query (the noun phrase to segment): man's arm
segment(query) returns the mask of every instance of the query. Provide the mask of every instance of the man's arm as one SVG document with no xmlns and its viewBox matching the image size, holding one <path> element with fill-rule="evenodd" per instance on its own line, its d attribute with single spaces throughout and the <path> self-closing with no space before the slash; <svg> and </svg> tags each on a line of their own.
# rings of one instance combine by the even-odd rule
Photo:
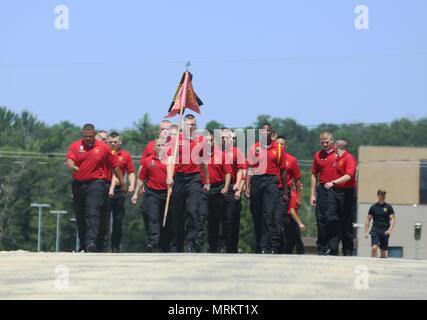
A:
<svg viewBox="0 0 427 320">
<path fill-rule="evenodd" d="M 301 202 L 302 194 L 302 186 L 301 179 L 296 179 L 298 180 L 294 181 L 295 185 L 295 187 L 297 194 L 297 202 L 298 208 L 301 205 L 302 201 Z"/>
<path fill-rule="evenodd" d="M 313 174 L 311 176 L 310 194 L 310 203 L 313 207 L 316 203 L 316 200 L 315 191 L 317 184 L 317 175 Z"/>
<path fill-rule="evenodd" d="M 395 215 L 396 214 L 391 214 L 390 217 L 390 225 L 389 229 L 385 232 L 385 234 L 390 236 L 393 229 L 395 225 L 396 220 Z"/>
<path fill-rule="evenodd" d="M 248 168 L 246 172 L 245 189 L 245 196 L 248 198 L 250 198 L 250 190 L 252 175 L 251 168 Z"/>
<path fill-rule="evenodd" d="M 228 192 L 231 181 L 231 175 L 230 173 L 226 173 L 225 176 L 225 182 L 224 187 L 221 191 L 222 194 L 226 194 Z"/>
<path fill-rule="evenodd" d="M 206 182 L 203 188 L 205 192 L 209 192 L 210 190 L 210 179 L 208 169 L 206 164 L 202 161 L 201 166 Z"/>
<path fill-rule="evenodd" d="M 141 189 L 144 185 L 144 181 L 137 179 L 136 185 L 133 196 L 132 195 L 131 202 L 135 205 L 138 199 L 138 195 Z"/>
<path fill-rule="evenodd" d="M 69 171 L 72 173 L 79 171 L 79 169 L 75 164 L 74 160 L 70 159 L 67 159 L 66 161 L 66 165 Z"/>
<path fill-rule="evenodd" d="M 305 230 L 305 226 L 300 219 L 294 208 L 291 208 L 290 211 L 290 213 L 293 219 L 298 225 L 301 231 Z"/>
<path fill-rule="evenodd" d="M 329 182 L 325 184 L 325 187 L 329 189 L 330 188 L 334 186 L 336 184 L 342 184 L 347 182 L 351 180 L 351 176 L 347 174 L 345 174 L 339 178 Z"/>
<path fill-rule="evenodd" d="M 120 185 L 122 194 L 125 195 L 127 191 L 126 184 L 124 180 L 124 178 L 120 169 L 118 168 L 120 167 L 116 167 L 112 169 L 113 175 L 117 178 Z"/>
<path fill-rule="evenodd" d="M 129 183 L 129 188 L 128 190 L 131 194 L 134 191 L 135 187 L 136 180 L 136 176 L 135 172 L 130 172 L 132 173 L 128 173 Z"/>
<path fill-rule="evenodd" d="M 370 223 L 372 219 L 372 215 L 368 214 L 368 215 L 365 221 L 365 237 L 367 240 L 369 233 L 369 229 Z"/>
</svg>

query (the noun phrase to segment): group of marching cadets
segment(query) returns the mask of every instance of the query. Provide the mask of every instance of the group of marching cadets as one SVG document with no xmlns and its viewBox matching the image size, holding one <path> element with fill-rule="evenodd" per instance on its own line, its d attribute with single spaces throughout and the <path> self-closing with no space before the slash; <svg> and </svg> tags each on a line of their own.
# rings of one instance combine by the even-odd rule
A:
<svg viewBox="0 0 427 320">
<path fill-rule="evenodd" d="M 120 148 L 121 140 L 117 133 L 98 132 L 96 138 L 94 125 L 85 125 L 82 132 L 82 139 L 73 143 L 67 155 L 67 166 L 73 176 L 73 198 L 80 241 L 82 250 L 94 252 L 103 250 L 108 228 L 108 218 L 112 211 L 112 252 L 120 252 L 125 196 L 126 192 L 133 193 L 131 200 L 135 205 L 141 197 L 140 206 L 146 230 L 146 252 L 202 252 L 206 248 L 209 253 L 237 253 L 239 244 L 241 204 L 242 195 L 249 199 L 256 241 L 256 253 L 305 253 L 300 232 L 306 229 L 297 212 L 301 204 L 301 176 L 298 160 L 286 150 L 288 146 L 285 137 L 276 136 L 269 124 L 260 125 L 260 140 L 247 149 L 247 154 L 236 145 L 233 131 L 222 127 L 218 138 L 211 131 L 206 135 L 198 134 L 196 118 L 190 114 L 185 116 L 182 131 L 166 120 L 161 122 L 158 139 L 148 142 L 140 158 L 138 171 L 136 175 L 130 154 Z M 353 223 L 355 211 L 355 182 L 356 160 L 347 150 L 347 141 L 341 138 L 335 143 L 328 132 L 320 134 L 322 149 L 314 155 L 311 182 L 311 204 L 316 206 L 319 254 L 338 255 L 338 243 L 342 241 L 343 255 L 353 255 Z M 127 173 L 129 189 L 124 178 Z"/>
</svg>

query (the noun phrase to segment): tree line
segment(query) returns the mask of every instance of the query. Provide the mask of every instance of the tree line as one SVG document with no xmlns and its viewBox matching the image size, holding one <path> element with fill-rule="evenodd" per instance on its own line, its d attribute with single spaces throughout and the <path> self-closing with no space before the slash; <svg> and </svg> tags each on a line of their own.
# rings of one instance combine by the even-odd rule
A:
<svg viewBox="0 0 427 320">
<path fill-rule="evenodd" d="M 68 214 L 62 217 L 61 226 L 61 251 L 72 251 L 75 246 L 75 224 L 69 220 L 74 216 L 71 198 L 71 178 L 64 164 L 64 156 L 70 143 L 80 137 L 81 126 L 65 121 L 51 125 L 39 120 L 37 116 L 27 111 L 17 113 L 5 107 L 0 107 L 0 250 L 22 250 L 35 251 L 37 246 L 37 210 L 29 206 L 32 202 L 51 204 L 51 210 L 67 210 Z M 344 137 L 350 141 L 349 150 L 357 157 L 358 147 L 362 145 L 405 146 L 427 147 L 427 117 L 414 121 L 403 118 L 389 123 L 367 124 L 360 123 L 348 124 L 331 124 L 325 123 L 310 129 L 291 118 L 277 118 L 266 115 L 260 115 L 244 129 L 257 128 L 261 123 L 270 122 L 277 134 L 286 136 L 290 145 L 288 151 L 300 159 L 311 160 L 314 152 L 319 149 L 319 133 L 326 130 L 332 132 L 335 137 Z M 155 138 L 158 131 L 157 125 L 151 122 L 148 113 L 134 123 L 131 128 L 120 131 L 123 141 L 122 147 L 134 155 L 140 155 L 147 142 Z M 123 251 L 134 252 L 144 251 L 145 243 L 145 230 L 139 207 L 132 206 L 128 200 L 124 222 Z M 301 167 L 303 176 L 303 204 L 300 210 L 301 217 L 308 227 L 303 236 L 316 237 L 314 210 L 308 205 L 310 168 L 309 163 L 304 162 Z M 254 234 L 248 201 L 243 199 L 240 246 L 241 252 L 253 252 Z M 56 216 L 44 209 L 42 236 L 42 251 L 55 251 Z M 210 131 L 223 126 L 221 122 L 211 120 L 205 127 Z"/>
</svg>

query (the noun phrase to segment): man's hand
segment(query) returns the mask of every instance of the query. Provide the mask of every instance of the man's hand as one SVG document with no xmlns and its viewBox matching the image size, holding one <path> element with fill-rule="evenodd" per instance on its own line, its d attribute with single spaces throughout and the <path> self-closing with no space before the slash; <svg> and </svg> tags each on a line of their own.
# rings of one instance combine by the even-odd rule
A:
<svg viewBox="0 0 427 320">
<path fill-rule="evenodd" d="M 167 186 L 169 187 L 173 186 L 174 182 L 173 178 L 167 178 L 166 181 Z"/>
<path fill-rule="evenodd" d="M 249 199 L 250 197 L 250 187 L 249 187 L 245 189 L 245 197 Z"/>
<path fill-rule="evenodd" d="M 332 182 L 328 182 L 324 184 L 325 188 L 328 189 L 332 188 L 334 185 L 334 183 Z"/>
<path fill-rule="evenodd" d="M 315 206 L 316 204 L 316 197 L 313 195 L 311 195 L 310 200 L 310 204 L 311 206 Z"/>
<path fill-rule="evenodd" d="M 69 169 L 71 173 L 73 173 L 79 171 L 79 167 L 75 165 L 73 166 Z"/>
<path fill-rule="evenodd" d="M 239 188 L 238 184 L 237 183 L 233 185 L 232 189 L 233 191 L 237 191 Z"/>
<path fill-rule="evenodd" d="M 368 239 L 369 235 L 369 233 L 365 233 L 365 239 Z"/>
<path fill-rule="evenodd" d="M 143 186 L 142 185 L 139 191 L 139 192 L 142 196 L 145 192 L 145 187 Z"/>
<path fill-rule="evenodd" d="M 225 187 L 221 190 L 221 194 L 223 195 L 226 195 L 228 191 Z"/>
<path fill-rule="evenodd" d="M 289 196 L 287 192 L 285 192 L 282 197 L 286 204 L 287 202 L 288 204 L 289 198 Z"/>
<path fill-rule="evenodd" d="M 108 196 L 109 198 L 113 198 L 114 196 L 114 189 L 109 189 Z"/>
<path fill-rule="evenodd" d="M 132 197 L 131 200 L 132 204 L 134 204 L 134 206 L 137 202 L 138 196 L 136 192 Z"/>
<path fill-rule="evenodd" d="M 385 234 L 386 236 L 390 236 L 391 235 L 391 231 L 389 230 L 387 230 L 386 232 L 385 230 Z"/>
<path fill-rule="evenodd" d="M 235 192 L 235 198 L 236 200 L 240 200 L 241 198 L 241 191 L 237 190 Z"/>
<path fill-rule="evenodd" d="M 134 185 L 130 185 L 128 189 L 129 194 L 130 193 L 133 193 L 135 189 Z"/>
<path fill-rule="evenodd" d="M 208 192 L 210 191 L 210 184 L 205 184 L 203 187 L 203 191 L 207 193 Z"/>
<path fill-rule="evenodd" d="M 303 224 L 299 224 L 300 231 L 304 231 L 306 228 L 307 227 Z"/>
</svg>

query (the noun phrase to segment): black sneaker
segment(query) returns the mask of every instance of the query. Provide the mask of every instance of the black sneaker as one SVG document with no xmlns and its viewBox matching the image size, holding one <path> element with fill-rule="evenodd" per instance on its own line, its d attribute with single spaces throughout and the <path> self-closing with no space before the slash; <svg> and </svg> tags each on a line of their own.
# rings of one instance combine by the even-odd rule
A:
<svg viewBox="0 0 427 320">
<path fill-rule="evenodd" d="M 87 252 L 92 253 L 97 252 L 97 248 L 95 244 L 93 243 L 91 243 L 87 246 L 86 251 Z"/>
<path fill-rule="evenodd" d="M 146 250 L 146 252 L 150 253 L 154 253 L 156 251 L 153 245 L 149 244 L 148 243 Z"/>
<path fill-rule="evenodd" d="M 120 253 L 120 248 L 116 247 L 112 248 L 112 253 Z"/>
<path fill-rule="evenodd" d="M 344 250 L 343 255 L 346 256 L 353 256 L 353 251 L 351 250 Z"/>
</svg>

